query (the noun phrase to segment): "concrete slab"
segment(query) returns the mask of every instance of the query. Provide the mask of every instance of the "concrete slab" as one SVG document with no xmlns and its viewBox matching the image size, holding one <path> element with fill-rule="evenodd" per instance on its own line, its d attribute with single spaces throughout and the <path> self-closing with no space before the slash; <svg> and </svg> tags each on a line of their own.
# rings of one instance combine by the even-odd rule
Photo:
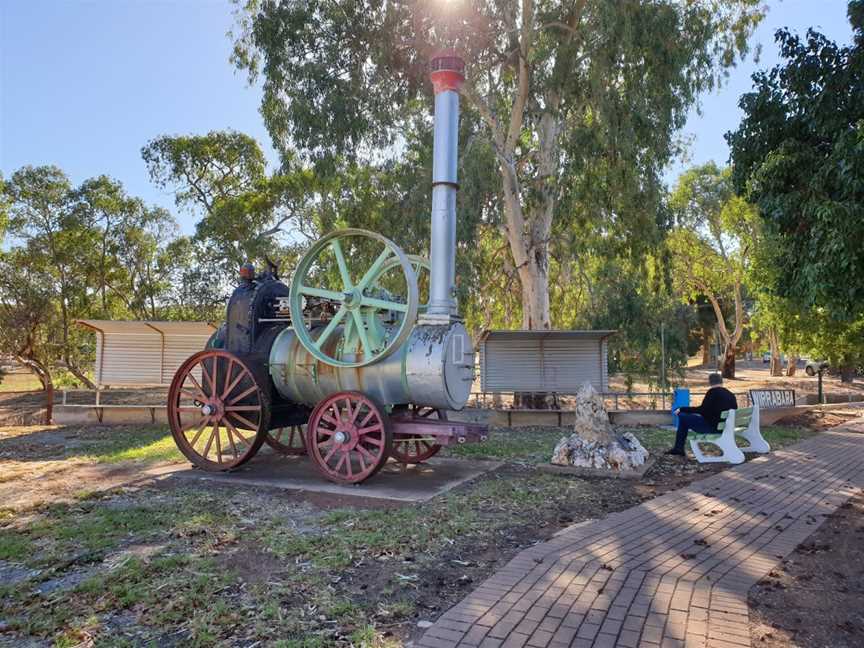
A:
<svg viewBox="0 0 864 648">
<path fill-rule="evenodd" d="M 307 457 L 285 457 L 263 452 L 237 471 L 225 473 L 212 473 L 183 466 L 168 471 L 160 470 L 158 477 L 172 477 L 230 484 L 260 486 L 299 491 L 379 499 L 404 502 L 419 502 L 428 500 L 500 466 L 502 462 L 435 458 L 423 464 L 402 469 L 401 464 L 389 463 L 378 474 L 359 485 L 343 486 L 325 480 Z"/>
</svg>

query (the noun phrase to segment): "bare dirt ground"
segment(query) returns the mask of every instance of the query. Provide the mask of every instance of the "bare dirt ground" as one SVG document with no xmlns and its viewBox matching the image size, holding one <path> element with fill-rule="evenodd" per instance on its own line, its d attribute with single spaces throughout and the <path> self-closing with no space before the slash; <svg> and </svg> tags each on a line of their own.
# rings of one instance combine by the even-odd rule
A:
<svg viewBox="0 0 864 648">
<path fill-rule="evenodd" d="M 845 504 L 832 515 L 776 569 L 751 589 L 749 597 L 751 612 L 751 635 L 754 645 L 769 648 L 786 648 L 792 646 L 804 648 L 861 648 L 864 644 L 864 495 L 859 495 Z"/>
<path fill-rule="evenodd" d="M 769 366 L 758 360 L 752 361 L 739 361 L 736 365 L 736 379 L 727 381 L 727 386 L 734 391 L 763 388 L 784 389 L 793 389 L 802 393 L 816 394 L 818 390 L 818 381 L 816 377 L 808 376 L 801 367 L 793 377 L 770 375 Z M 864 395 L 864 377 L 859 376 L 851 383 L 842 383 L 839 376 L 826 373 L 823 377 L 823 388 L 826 393 L 842 395 Z M 707 375 L 716 369 L 695 366 L 687 368 L 682 386 L 696 389 L 707 387 Z"/>
<path fill-rule="evenodd" d="M 807 376 L 803 369 L 799 369 L 794 377 L 780 376 L 771 376 L 768 366 L 760 361 L 739 361 L 736 365 L 736 378 L 732 380 L 728 379 L 724 381 L 726 387 L 736 393 L 743 393 L 753 389 L 794 389 L 799 396 L 818 393 L 818 382 L 816 377 Z M 842 383 L 839 376 L 824 374 L 823 379 L 823 391 L 834 399 L 841 400 L 864 396 L 864 378 L 859 376 L 851 383 Z M 694 366 L 686 369 L 683 378 L 670 377 L 670 383 L 680 387 L 688 388 L 697 393 L 706 391 L 708 384 L 708 375 L 716 371 L 713 367 L 706 368 Z M 625 377 L 620 374 L 610 375 L 610 391 L 626 391 Z M 632 388 L 634 392 L 658 391 L 660 386 L 636 379 Z"/>
<path fill-rule="evenodd" d="M 818 431 L 835 427 L 842 424 L 852 422 L 864 416 L 864 403 L 853 403 L 844 406 L 838 405 L 834 406 L 828 405 L 810 410 L 796 416 L 791 416 L 782 420 L 782 425 L 791 427 L 798 426 Z"/>
<path fill-rule="evenodd" d="M 816 377 L 807 376 L 803 369 L 799 369 L 794 377 L 771 377 L 768 366 L 759 361 L 739 361 L 736 366 L 736 378 L 732 380 L 726 379 L 725 386 L 738 395 L 743 396 L 752 389 L 795 389 L 797 399 L 801 405 L 807 397 L 814 398 L 818 391 L 818 382 Z M 609 378 L 609 392 L 617 392 L 622 395 L 617 399 L 606 397 L 606 406 L 611 409 L 662 409 L 664 404 L 660 397 L 637 396 L 627 397 L 626 393 L 640 394 L 661 392 L 661 388 L 658 382 L 636 377 L 629 387 L 624 374 L 611 374 Z M 856 377 L 852 383 L 843 383 L 838 376 L 824 374 L 823 379 L 823 390 L 829 402 L 845 402 L 864 399 L 864 377 Z M 675 386 L 691 389 L 691 400 L 698 402 L 708 387 L 708 376 L 717 370 L 712 367 L 691 366 L 685 370 L 683 376 L 669 376 L 668 392 Z M 481 387 L 479 374 L 473 386 L 471 405 L 493 406 L 492 394 L 480 394 Z M 503 395 L 497 399 L 501 408 L 513 407 L 513 398 L 509 395 Z M 572 407 L 572 397 L 559 397 L 559 405 L 564 408 Z M 671 406 L 667 399 L 664 406 Z"/>
</svg>

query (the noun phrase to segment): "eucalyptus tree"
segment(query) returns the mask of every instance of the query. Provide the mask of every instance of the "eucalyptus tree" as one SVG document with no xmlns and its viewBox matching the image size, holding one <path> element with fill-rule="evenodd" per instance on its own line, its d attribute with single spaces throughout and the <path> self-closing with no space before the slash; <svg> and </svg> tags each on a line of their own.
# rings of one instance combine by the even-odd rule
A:
<svg viewBox="0 0 864 648">
<path fill-rule="evenodd" d="M 672 254 L 673 268 L 683 296 L 690 301 L 704 295 L 713 308 L 718 329 L 724 346 L 723 375 L 729 378 L 735 378 L 735 356 L 738 344 L 744 333 L 746 314 L 743 296 L 753 254 L 757 245 L 759 229 L 756 208 L 734 193 L 730 169 L 720 169 L 713 162 L 684 171 L 669 198 L 670 206 L 676 218 L 676 227 L 670 232 L 667 243 Z M 733 304 L 732 329 L 727 322 L 727 316 L 722 307 L 724 297 Z"/>
<path fill-rule="evenodd" d="M 4 322 L 21 321 L 19 328 L 22 337 L 18 340 L 12 327 L 2 346 L 43 379 L 57 366 L 63 366 L 81 383 L 91 388 L 95 387 L 84 367 L 93 358 L 92 336 L 75 325 L 75 320 L 88 317 L 154 319 L 164 312 L 162 295 L 170 279 L 169 244 L 176 236 L 176 223 L 165 210 L 149 207 L 141 200 L 128 195 L 120 182 L 104 175 L 86 180 L 74 188 L 63 171 L 54 166 L 26 167 L 16 170 L 2 187 L 0 215 L 9 222 L 3 261 L 8 269 L 18 268 L 3 291 Z M 14 283 L 23 281 L 33 284 L 19 290 Z"/>
<path fill-rule="evenodd" d="M 25 166 L 15 171 L 4 187 L 8 208 L 9 221 L 8 234 L 23 252 L 35 275 L 41 276 L 54 296 L 60 315 L 58 324 L 60 332 L 59 358 L 71 374 L 88 387 L 95 387 L 82 366 L 88 357 L 90 349 L 86 337 L 74 324 L 75 318 L 90 315 L 92 278 L 90 270 L 93 266 L 92 255 L 98 246 L 96 233 L 74 207 L 75 199 L 72 185 L 63 171 L 53 166 Z"/>
<path fill-rule="evenodd" d="M 170 214 L 164 209 L 148 207 L 141 199 L 129 196 L 119 181 L 103 175 L 85 181 L 70 194 L 71 207 L 82 227 L 92 230 L 95 243 L 95 255 L 81 255 L 80 266 L 91 273 L 90 286 L 98 291 L 99 303 L 93 314 L 103 318 L 130 317 L 141 319 L 156 318 L 158 293 L 163 289 L 157 284 L 163 281 L 155 270 L 159 254 L 169 240 L 176 236 L 176 224 Z"/>
<path fill-rule="evenodd" d="M 498 167 L 501 199 L 501 229 L 520 294 L 523 327 L 550 328 L 549 276 L 556 222 L 600 221 L 634 241 L 653 225 L 653 213 L 660 199 L 660 171 L 676 150 L 676 134 L 700 91 L 711 87 L 747 48 L 747 38 L 762 16 L 761 0 L 619 0 L 570 0 L 566 1 L 464 0 L 423 2 L 364 0 L 240 0 L 233 62 L 239 67 L 263 78 L 262 113 L 276 149 L 287 158 L 299 150 L 320 169 L 335 169 L 343 159 L 375 160 L 400 154 L 405 123 L 426 110 L 430 95 L 425 64 L 438 47 L 455 47 L 467 58 L 468 80 L 462 90 L 469 109 L 475 112 Z"/>
<path fill-rule="evenodd" d="M 9 201 L 7 193 L 5 189 L 6 185 L 2 173 L 0 173 L 0 242 L 4 239 L 7 226 L 8 226 L 8 219 Z"/>
<path fill-rule="evenodd" d="M 53 364 L 62 350 L 56 334 L 60 327 L 58 306 L 52 290 L 52 278 L 44 273 L 25 249 L 18 248 L 7 251 L 0 250 L 0 352 L 13 358 L 37 377 L 46 393 L 46 423 L 51 421 L 54 385 Z"/>
<path fill-rule="evenodd" d="M 213 280 L 225 284 L 233 279 L 240 265 L 246 261 L 264 263 L 265 259 L 279 257 L 286 238 L 302 238 L 310 225 L 310 203 L 316 192 L 316 179 L 310 170 L 285 159 L 282 171 L 268 175 L 265 156 L 256 140 L 248 135 L 228 130 L 188 136 L 162 136 L 151 141 L 142 149 L 142 156 L 148 168 L 151 179 L 157 186 L 174 192 L 177 206 L 198 216 L 194 249 L 199 253 L 198 262 L 211 271 Z"/>
</svg>

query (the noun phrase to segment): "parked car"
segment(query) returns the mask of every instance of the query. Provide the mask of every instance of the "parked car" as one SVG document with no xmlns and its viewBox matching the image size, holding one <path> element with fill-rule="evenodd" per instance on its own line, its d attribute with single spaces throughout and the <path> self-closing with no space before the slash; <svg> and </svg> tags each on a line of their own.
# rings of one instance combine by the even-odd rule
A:
<svg viewBox="0 0 864 648">
<path fill-rule="evenodd" d="M 817 374 L 821 370 L 827 369 L 829 365 L 828 365 L 827 361 L 808 360 L 805 366 L 805 373 L 809 376 L 813 376 Z"/>
<path fill-rule="evenodd" d="M 763 364 L 767 364 L 770 363 L 771 359 L 771 355 L 770 351 L 767 351 L 762 354 L 762 360 Z"/>
</svg>

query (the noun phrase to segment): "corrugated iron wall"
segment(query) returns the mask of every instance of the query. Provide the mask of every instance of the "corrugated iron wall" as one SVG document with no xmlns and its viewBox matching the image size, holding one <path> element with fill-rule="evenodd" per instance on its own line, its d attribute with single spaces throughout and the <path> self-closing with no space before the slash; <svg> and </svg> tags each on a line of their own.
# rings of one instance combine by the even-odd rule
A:
<svg viewBox="0 0 864 648">
<path fill-rule="evenodd" d="M 96 366 L 97 384 L 106 386 L 115 385 L 148 385 L 169 384 L 180 365 L 191 355 L 204 349 L 210 335 L 165 335 L 164 357 L 162 335 L 155 331 L 147 334 L 124 334 L 109 332 L 105 334 L 104 350 L 102 346 L 102 335 L 97 335 L 97 356 Z M 196 377 L 200 378 L 199 372 L 195 372 Z"/>
<path fill-rule="evenodd" d="M 169 385 L 179 367 L 188 357 L 197 352 L 203 350 L 210 336 L 173 335 L 167 334 L 165 342 L 165 352 L 164 367 L 162 373 L 162 382 Z M 196 379 L 200 379 L 200 371 L 194 373 Z"/>
<path fill-rule="evenodd" d="M 585 381 L 589 381 L 598 391 L 606 391 L 608 386 L 607 351 L 605 340 L 587 337 L 561 338 L 539 338 L 528 335 L 524 337 L 512 336 L 498 338 L 488 337 L 480 346 L 481 385 L 484 392 L 507 392 L 512 391 L 574 393 Z"/>
<path fill-rule="evenodd" d="M 154 331 L 149 334 L 128 334 L 106 333 L 102 353 L 101 362 L 102 368 L 99 383 L 103 385 L 130 384 L 160 384 L 162 380 L 162 343 L 160 334 Z M 101 363 L 97 355 L 97 365 Z"/>
</svg>

